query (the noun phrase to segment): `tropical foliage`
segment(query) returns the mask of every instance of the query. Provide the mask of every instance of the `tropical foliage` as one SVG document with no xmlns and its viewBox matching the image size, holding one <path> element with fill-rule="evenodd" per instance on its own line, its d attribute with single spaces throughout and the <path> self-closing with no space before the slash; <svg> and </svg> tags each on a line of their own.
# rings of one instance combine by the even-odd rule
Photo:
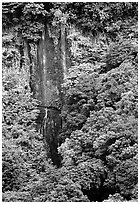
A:
<svg viewBox="0 0 140 204">
<path fill-rule="evenodd" d="M 3 104 L 2 113 L 2 180 L 3 202 L 82 202 L 99 201 L 103 202 L 118 201 L 137 201 L 138 197 L 138 82 L 138 50 L 137 46 L 138 34 L 137 22 L 138 14 L 138 4 L 135 2 L 89 2 L 85 3 L 79 2 L 56 3 L 46 2 L 38 3 L 28 2 L 8 3 L 4 2 L 2 8 L 3 38 L 2 63 L 3 67 L 2 72 L 2 83 L 3 87 L 2 100 Z M 71 57 L 71 67 L 69 68 L 67 77 L 62 86 L 65 97 L 65 103 L 62 109 L 61 114 L 63 121 L 62 129 L 59 135 L 59 143 L 58 152 L 61 157 L 61 163 L 58 168 L 49 157 L 49 147 L 47 152 L 43 142 L 43 137 L 42 132 L 37 131 L 37 119 L 39 112 L 38 106 L 39 101 L 34 98 L 32 92 L 30 85 L 30 59 L 26 59 L 23 54 L 26 42 L 30 43 L 30 46 L 37 46 L 46 22 L 57 29 L 57 25 L 62 19 L 62 12 L 67 18 L 67 25 L 68 33 L 67 40 L 69 41 Z M 32 57 L 36 54 L 32 52 Z"/>
</svg>

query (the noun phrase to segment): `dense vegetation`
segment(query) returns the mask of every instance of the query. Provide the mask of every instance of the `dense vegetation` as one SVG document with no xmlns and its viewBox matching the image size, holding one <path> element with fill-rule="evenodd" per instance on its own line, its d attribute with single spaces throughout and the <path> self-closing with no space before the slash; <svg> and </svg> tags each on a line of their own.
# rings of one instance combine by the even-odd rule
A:
<svg viewBox="0 0 140 204">
<path fill-rule="evenodd" d="M 137 201 L 138 197 L 138 168 L 137 164 L 138 156 L 138 135 L 137 131 L 138 125 L 138 79 L 137 32 L 138 4 L 134 2 L 88 3 L 77 2 L 57 3 L 26 3 L 3 3 L 3 37 L 3 67 L 2 71 L 3 77 L 3 96 L 2 100 L 3 104 L 2 151 L 2 181 L 3 201 L 8 202 L 40 202 L 51 201 L 80 202 L 101 201 L 105 202 L 110 201 Z M 42 133 L 38 132 L 36 128 L 36 119 L 39 113 L 38 106 L 39 101 L 33 97 L 32 91 L 30 85 L 30 64 L 27 63 L 27 59 L 23 58 L 23 40 L 28 41 L 31 45 L 37 44 L 44 27 L 44 23 L 52 24 L 56 26 L 60 21 L 58 9 L 64 14 L 67 19 L 67 26 L 68 30 L 74 27 L 73 32 L 69 32 L 67 37 L 70 45 L 71 59 L 71 66 L 66 80 L 63 85 L 63 92 L 65 96 L 65 102 L 62 108 L 61 114 L 63 121 L 62 131 L 59 135 L 59 143 L 58 152 L 61 157 L 61 163 L 59 167 L 54 164 L 49 156 L 49 147 L 47 152 L 44 146 Z"/>
</svg>

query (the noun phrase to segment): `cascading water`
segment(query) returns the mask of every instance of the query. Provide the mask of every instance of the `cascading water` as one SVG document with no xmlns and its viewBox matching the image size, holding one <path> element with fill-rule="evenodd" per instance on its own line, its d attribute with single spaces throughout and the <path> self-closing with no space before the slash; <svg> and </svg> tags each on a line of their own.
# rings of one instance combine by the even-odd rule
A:
<svg viewBox="0 0 140 204">
<path fill-rule="evenodd" d="M 48 106 L 52 105 L 54 107 L 60 107 L 62 108 L 64 101 L 62 90 L 62 86 L 61 86 L 65 79 L 67 74 L 67 70 L 70 65 L 70 61 L 69 54 L 67 51 L 68 45 L 66 38 L 66 28 L 64 18 L 62 22 L 61 20 L 57 25 L 53 26 L 46 24 L 40 40 L 38 44 L 30 49 L 29 59 L 31 60 L 30 64 L 32 65 L 31 69 L 32 73 L 31 82 L 31 86 L 33 89 L 34 97 L 40 101 L 42 106 Z M 62 126 L 60 124 L 61 117 L 60 116 L 60 112 L 53 109 L 49 109 L 50 115 L 46 122 L 48 123 L 43 125 L 43 137 L 46 139 L 44 140 L 49 146 L 50 152 L 50 156 L 54 164 L 59 165 L 57 160 L 59 160 L 57 153 L 58 141 L 58 135 Z M 41 108 L 41 112 L 39 117 L 41 118 L 40 123 L 44 121 L 43 119 L 44 115 L 44 109 Z M 32 53 L 36 53 L 36 59 L 32 57 Z"/>
</svg>

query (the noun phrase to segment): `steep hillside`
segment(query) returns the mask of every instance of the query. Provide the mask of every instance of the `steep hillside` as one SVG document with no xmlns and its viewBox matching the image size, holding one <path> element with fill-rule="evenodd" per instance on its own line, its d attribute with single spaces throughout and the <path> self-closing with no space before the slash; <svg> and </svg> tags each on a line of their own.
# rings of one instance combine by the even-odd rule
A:
<svg viewBox="0 0 140 204">
<path fill-rule="evenodd" d="M 103 2 L 99 3 L 89 2 L 75 2 L 53 3 L 49 2 L 35 3 L 22 2 L 16 3 L 4 3 L 2 8 L 3 16 L 2 56 L 3 112 L 2 169 L 3 173 L 2 180 L 3 202 L 82 202 L 137 201 L 138 197 L 138 168 L 137 164 L 138 156 L 138 39 L 138 4 L 134 2 Z"/>
</svg>

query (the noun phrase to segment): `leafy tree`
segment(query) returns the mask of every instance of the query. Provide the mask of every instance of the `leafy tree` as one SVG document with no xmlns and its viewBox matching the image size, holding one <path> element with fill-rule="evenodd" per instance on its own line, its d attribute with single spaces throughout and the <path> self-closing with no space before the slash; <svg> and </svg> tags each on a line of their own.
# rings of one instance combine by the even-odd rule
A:
<svg viewBox="0 0 140 204">
<path fill-rule="evenodd" d="M 137 95 L 138 97 L 137 88 L 137 37 L 131 39 L 131 44 L 121 39 L 124 38 L 125 34 L 124 29 L 122 32 L 118 32 L 118 39 L 114 42 L 107 45 L 105 40 L 103 46 L 99 45 L 96 48 L 96 52 L 105 53 L 99 57 L 101 58 L 94 58 L 94 64 L 82 62 L 86 59 L 89 63 L 89 59 L 85 52 L 89 54 L 89 50 L 95 50 L 92 40 L 84 37 L 79 33 L 69 36 L 69 39 L 75 40 L 75 44 L 72 44 L 72 54 L 74 62 L 77 65 L 70 68 L 68 78 L 64 85 L 66 90 L 67 104 L 67 113 L 64 108 L 65 127 L 67 131 L 64 130 L 65 137 L 68 137 L 59 149 L 60 152 L 63 158 L 62 163 L 66 168 L 73 169 L 80 174 L 80 178 L 85 188 L 83 191 L 88 197 L 91 200 L 101 199 L 101 201 L 108 198 L 110 192 L 110 194 L 120 193 L 121 198 L 124 202 L 125 199 L 130 200 L 133 196 L 134 189 L 137 184 L 137 115 Z M 101 175 L 96 177 L 101 179 L 97 188 L 91 178 L 95 173 L 89 173 L 90 177 L 89 181 L 86 173 L 87 182 L 84 181 L 84 175 L 81 176 L 81 168 L 78 172 L 77 166 L 81 166 L 88 161 L 90 166 L 94 160 L 97 160 L 97 166 L 104 170 Z M 77 120 L 80 112 L 84 115 L 85 119 L 80 126 L 76 126 L 75 116 Z M 131 167 L 129 173 L 125 170 L 128 163 Z M 132 179 L 127 179 L 129 174 Z M 83 107 L 86 107 L 85 111 L 83 113 Z M 93 195 L 93 188 L 96 193 Z M 101 196 L 103 191 L 103 197 Z"/>
<path fill-rule="evenodd" d="M 66 4 L 66 11 L 70 13 L 69 18 L 70 22 L 73 22 L 78 26 L 85 32 L 90 32 L 94 35 L 96 35 L 100 32 L 105 32 L 105 33 L 110 35 L 111 38 L 116 36 L 116 30 L 118 33 L 119 27 L 117 24 L 120 20 L 122 21 L 126 19 L 131 18 L 137 19 L 137 3 L 121 2 L 99 2 L 101 3 L 93 2 L 86 2 L 88 3 L 81 2 L 77 2 L 71 3 L 71 2 Z M 108 27 L 109 28 L 111 29 L 109 31 Z"/>
<path fill-rule="evenodd" d="M 24 82 L 22 78 L 24 74 L 17 71 L 12 71 L 4 75 L 3 80 L 3 130 L 3 161 L 2 165 L 3 171 L 3 192 L 12 191 L 26 191 L 26 187 L 28 182 L 31 178 L 37 178 L 40 173 L 45 169 L 44 163 L 44 159 L 46 156 L 45 151 L 43 147 L 42 136 L 36 131 L 35 126 L 35 120 L 38 113 L 37 105 L 37 101 L 31 97 L 30 91 L 26 84 L 26 75 L 24 75 Z"/>
<path fill-rule="evenodd" d="M 137 161 L 135 157 L 137 156 L 137 121 L 134 116 L 130 116 L 130 117 L 122 115 L 122 116 L 118 115 L 114 110 L 110 108 L 106 108 L 101 110 L 97 112 L 94 111 L 90 116 L 85 125 L 83 126 L 82 131 L 76 131 L 70 135 L 70 139 L 67 139 L 64 144 L 61 145 L 60 149 L 63 159 L 64 165 L 73 166 L 73 168 L 77 168 L 77 165 L 82 166 L 84 162 L 89 161 L 91 166 L 92 161 L 95 165 L 95 159 L 98 161 L 97 166 L 102 164 L 103 173 L 103 184 L 102 189 L 104 189 L 104 193 L 106 192 L 110 192 L 112 193 L 116 191 L 118 192 L 126 198 L 129 199 L 128 196 L 132 196 L 131 192 L 137 183 Z M 125 187 L 121 185 L 121 181 L 125 186 L 125 178 L 128 181 Z M 91 181 L 91 177 L 87 183 L 87 184 L 88 186 Z M 128 167 L 126 167 L 129 164 L 129 174 L 127 171 Z M 132 179 L 128 179 L 128 174 L 131 178 Z M 99 175 L 95 177 L 99 179 Z M 100 194 L 100 188 L 98 188 L 99 192 Z M 83 185 L 85 183 L 82 181 Z M 126 165 L 125 168 L 123 165 Z M 134 175 L 134 171 L 136 172 Z M 132 177 L 131 172 L 133 175 Z M 80 178 L 81 181 L 81 175 Z"/>
<path fill-rule="evenodd" d="M 138 35 L 137 22 L 138 4 L 135 2 L 77 2 L 51 3 L 47 2 L 37 3 L 33 2 L 17 3 L 5 3 L 3 5 L 3 84 L 3 167 L 3 201 L 8 202 L 76 202 L 103 201 L 105 202 L 134 201 L 138 200 L 138 139 L 137 135 L 138 121 L 138 70 L 137 41 Z M 32 47 L 37 46 L 46 23 L 55 30 L 53 34 L 56 37 L 60 22 L 63 20 L 64 16 L 66 21 L 67 29 L 70 30 L 68 37 L 70 48 L 72 65 L 68 71 L 68 75 L 63 85 L 63 93 L 65 96 L 65 103 L 62 109 L 63 126 L 59 138 L 59 146 L 58 151 L 62 158 L 61 166 L 57 167 L 53 165 L 51 159 L 48 159 L 49 148 L 44 149 L 43 139 L 43 135 L 36 130 L 36 122 L 39 111 L 37 107 L 38 101 L 34 99 L 29 86 L 29 67 L 32 68 L 32 59 L 25 59 L 23 53 L 25 40 L 30 48 L 31 55 L 27 58 L 35 57 Z"/>
</svg>

